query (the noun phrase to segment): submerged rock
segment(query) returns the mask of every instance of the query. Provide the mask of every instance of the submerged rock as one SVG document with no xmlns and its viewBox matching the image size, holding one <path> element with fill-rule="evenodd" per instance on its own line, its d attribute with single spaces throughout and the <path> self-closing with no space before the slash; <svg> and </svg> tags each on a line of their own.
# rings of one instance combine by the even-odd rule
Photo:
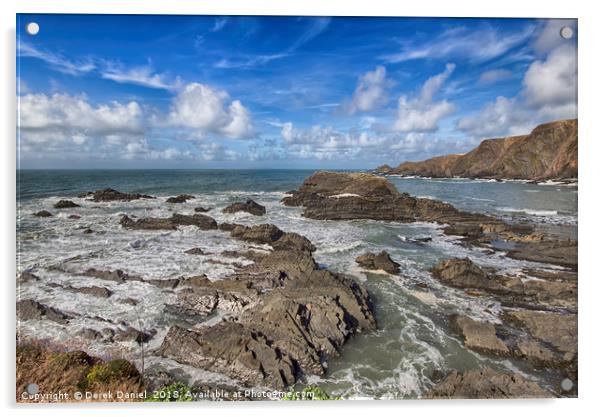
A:
<svg viewBox="0 0 602 417">
<path fill-rule="evenodd" d="M 70 200 L 60 200 L 56 204 L 55 203 L 53 207 L 58 209 L 69 208 L 73 208 L 82 207 Z"/>
<path fill-rule="evenodd" d="M 141 199 L 154 199 L 155 197 L 148 195 L 136 193 L 124 193 L 111 188 L 107 188 L 99 190 L 92 192 L 87 192 L 79 195 L 80 198 L 89 198 L 93 201 L 98 202 L 123 201 L 129 201 Z"/>
<path fill-rule="evenodd" d="M 185 251 L 184 252 L 184 253 L 194 255 L 205 255 L 205 251 L 203 249 L 196 247 L 194 248 L 189 249 Z"/>
<path fill-rule="evenodd" d="M 35 282 L 40 281 L 40 278 L 36 275 L 28 271 L 23 271 L 19 276 L 17 280 L 17 281 L 22 283 L 29 282 Z"/>
<path fill-rule="evenodd" d="M 381 251 L 381 252 L 377 254 L 369 252 L 361 255 L 357 257 L 355 261 L 362 267 L 366 269 L 373 270 L 383 270 L 388 273 L 393 274 L 397 274 L 401 271 L 399 270 L 400 265 L 391 259 L 389 254 L 385 251 Z"/>
<path fill-rule="evenodd" d="M 81 287 L 65 286 L 64 289 L 69 291 L 83 294 L 90 295 L 102 298 L 107 298 L 112 295 L 112 291 L 104 287 L 94 286 L 85 287 Z"/>
<path fill-rule="evenodd" d="M 253 199 L 248 199 L 243 203 L 240 202 L 234 203 L 227 207 L 222 210 L 223 213 L 228 213 L 232 214 L 237 212 L 242 211 L 258 216 L 263 216 L 266 212 L 265 207 L 257 203 Z"/>
<path fill-rule="evenodd" d="M 202 213 L 207 212 L 211 210 L 211 208 L 207 208 L 200 206 L 199 207 L 195 207 L 194 210 L 195 212 Z"/>
<path fill-rule="evenodd" d="M 450 374 L 426 393 L 425 398 L 434 399 L 491 399 L 546 398 L 554 397 L 554 395 L 541 387 L 535 382 L 526 379 L 517 373 L 504 373 L 490 369 L 492 368 L 485 368 L 477 371 L 468 371 L 462 373 L 455 371 Z"/>
<path fill-rule="evenodd" d="M 52 217 L 53 215 L 49 211 L 45 210 L 41 210 L 33 214 L 34 216 L 39 217 Z"/>
<path fill-rule="evenodd" d="M 72 214 L 68 216 L 68 219 L 72 219 L 74 220 L 81 219 L 81 216 L 80 215 Z"/>
<path fill-rule="evenodd" d="M 190 199 L 194 199 L 195 197 L 191 195 L 185 194 L 181 195 L 179 195 L 175 197 L 171 197 L 166 200 L 167 203 L 184 203 L 188 200 Z"/>
</svg>

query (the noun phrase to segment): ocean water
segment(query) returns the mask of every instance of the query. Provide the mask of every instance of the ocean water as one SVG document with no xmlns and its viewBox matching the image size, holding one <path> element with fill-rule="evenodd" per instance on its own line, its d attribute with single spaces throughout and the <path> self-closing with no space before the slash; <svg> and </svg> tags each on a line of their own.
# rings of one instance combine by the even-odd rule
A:
<svg viewBox="0 0 602 417">
<path fill-rule="evenodd" d="M 66 327 L 46 320 L 20 322 L 17 329 L 22 335 L 48 339 L 84 348 L 103 357 L 124 356 L 140 362 L 140 348 L 134 343 L 103 344 L 79 338 L 77 332 L 86 328 L 98 329 L 131 326 L 157 332 L 147 347 L 147 352 L 159 346 L 170 325 L 175 322 L 189 326 L 209 326 L 220 317 L 211 317 L 201 323 L 188 323 L 166 311 L 165 306 L 176 301 L 174 292 L 139 282 L 119 284 L 77 275 L 89 268 L 120 270 L 147 278 L 163 279 L 203 274 L 214 280 L 221 279 L 234 271 L 232 264 L 245 259 L 219 259 L 219 251 L 248 248 L 247 243 L 234 241 L 221 231 L 201 231 L 193 227 L 182 227 L 176 231 L 125 231 L 117 224 L 121 215 L 164 217 L 177 213 L 191 214 L 197 206 L 210 207 L 208 214 L 218 221 L 248 224 L 273 223 L 284 230 L 302 233 L 316 245 L 315 259 L 324 267 L 350 275 L 367 286 L 375 302 L 378 330 L 357 335 L 344 346 L 339 356 L 329 360 L 327 374 L 322 377 L 308 377 L 302 384 L 313 383 L 346 398 L 419 398 L 439 375 L 453 369 L 475 369 L 485 364 L 495 368 L 514 370 L 551 387 L 560 378 L 551 371 L 540 371 L 518 361 L 488 357 L 467 350 L 448 328 L 447 317 L 453 313 L 462 313 L 483 320 L 498 321 L 499 303 L 487 298 L 470 298 L 460 291 L 440 285 L 427 270 L 440 260 L 455 257 L 469 257 L 480 265 L 495 267 L 511 274 L 533 263 L 504 258 L 500 252 L 490 256 L 486 251 L 461 245 L 456 238 L 443 235 L 440 226 L 434 224 L 363 221 L 319 221 L 302 218 L 300 208 L 282 206 L 280 201 L 288 190 L 296 189 L 313 170 L 166 170 L 66 171 L 18 171 L 17 176 L 17 271 L 30 270 L 41 278 L 41 282 L 18 284 L 17 297 L 30 298 L 79 316 Z M 389 177 L 399 190 L 418 196 L 444 200 L 463 210 L 490 213 L 512 221 L 530 221 L 552 233 L 577 238 L 577 186 L 572 186 L 448 179 L 428 179 Z M 367 250 L 374 251 L 387 250 L 402 267 L 400 276 L 371 273 L 358 268 L 353 259 Z M 107 203 L 96 203 L 77 198 L 78 193 L 106 187 L 155 195 L 158 199 Z M 226 377 L 180 365 L 172 361 L 147 355 L 144 366 L 176 370 L 192 383 L 212 381 L 235 384 Z M 267 215 L 259 218 L 245 213 L 223 214 L 220 210 L 232 202 L 250 198 L 267 207 Z M 107 299 L 66 291 L 59 286 L 102 285 L 115 293 Z M 63 197 L 80 204 L 81 208 L 57 210 L 51 206 Z M 183 204 L 167 204 L 165 198 L 184 193 L 197 197 Z M 201 256 L 186 255 L 184 250 L 200 246 L 209 254 Z M 43 209 L 51 211 L 55 216 L 48 218 L 33 217 L 32 213 Z M 120 301 L 129 297 L 139 300 L 137 307 Z M 419 244 L 412 239 L 431 236 L 432 242 Z M 80 220 L 67 219 L 70 214 L 82 215 Z M 90 227 L 95 233 L 83 234 Z"/>
</svg>

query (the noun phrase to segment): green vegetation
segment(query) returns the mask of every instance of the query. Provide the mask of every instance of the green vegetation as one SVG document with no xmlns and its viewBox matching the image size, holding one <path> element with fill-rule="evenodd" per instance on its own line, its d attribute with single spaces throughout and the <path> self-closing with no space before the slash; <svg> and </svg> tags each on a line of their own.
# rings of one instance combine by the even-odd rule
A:
<svg viewBox="0 0 602 417">
<path fill-rule="evenodd" d="M 145 400 L 147 402 L 185 402 L 194 401 L 191 395 L 192 389 L 186 385 L 180 382 L 176 382 L 155 391 L 153 395 Z"/>
<path fill-rule="evenodd" d="M 96 383 L 107 383 L 121 380 L 136 379 L 140 376 L 135 366 L 131 363 L 122 359 L 116 359 L 108 362 L 94 365 L 89 372 L 86 377 L 88 384 L 92 385 Z"/>
<path fill-rule="evenodd" d="M 281 399 L 287 401 L 310 400 L 339 400 L 343 399 L 339 396 L 332 396 L 319 387 L 317 386 L 311 385 L 306 387 L 301 391 L 290 391 Z"/>
</svg>

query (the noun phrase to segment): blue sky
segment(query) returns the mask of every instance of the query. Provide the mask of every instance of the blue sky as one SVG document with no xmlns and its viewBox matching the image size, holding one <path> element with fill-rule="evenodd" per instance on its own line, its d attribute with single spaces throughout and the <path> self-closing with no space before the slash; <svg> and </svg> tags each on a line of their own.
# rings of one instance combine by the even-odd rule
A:
<svg viewBox="0 0 602 417">
<path fill-rule="evenodd" d="M 198 16 L 17 15 L 17 62 L 19 113 L 19 160 L 21 168 L 370 168 L 385 163 L 393 165 L 445 153 L 465 152 L 484 138 L 526 133 L 540 122 L 576 117 L 577 93 L 577 24 L 575 20 L 493 19 Z M 25 25 L 33 20 L 39 24 L 40 32 L 34 36 L 25 33 Z M 567 41 L 558 34 L 564 25 L 573 28 L 575 36 Z"/>
</svg>

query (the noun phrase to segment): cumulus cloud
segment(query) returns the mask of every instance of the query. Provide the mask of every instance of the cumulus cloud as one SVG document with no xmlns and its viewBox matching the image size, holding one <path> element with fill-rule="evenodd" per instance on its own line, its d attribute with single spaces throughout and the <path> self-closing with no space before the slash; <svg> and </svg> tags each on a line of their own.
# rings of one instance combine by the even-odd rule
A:
<svg viewBox="0 0 602 417">
<path fill-rule="evenodd" d="M 247 138 L 253 136 L 253 124 L 250 113 L 239 100 L 232 101 L 228 93 L 210 86 L 198 83 L 190 83 L 183 88 L 174 99 L 168 117 L 168 125 L 194 129 L 204 133 L 211 133 L 233 139 Z"/>
<path fill-rule="evenodd" d="M 428 79 L 423 85 L 417 97 L 409 98 L 405 95 L 401 96 L 398 101 L 398 110 L 397 119 L 394 124 L 393 129 L 399 132 L 426 132 L 438 130 L 438 121 L 450 114 L 455 110 L 455 106 L 446 100 L 434 101 L 434 96 L 453 72 L 455 68 L 454 63 L 449 63 L 443 72 Z"/>
<path fill-rule="evenodd" d="M 527 104 L 533 107 L 560 106 L 572 103 L 576 103 L 577 87 L 577 63 L 576 50 L 571 46 L 567 45 L 563 45 L 550 52 L 546 59 L 533 62 L 525 74 L 523 81 L 524 90 L 523 92 Z"/>
<path fill-rule="evenodd" d="M 359 112 L 366 112 L 371 111 L 387 103 L 386 89 L 388 82 L 386 78 L 386 69 L 382 66 L 377 66 L 375 70 L 367 72 L 361 77 L 350 101 L 346 106 L 347 111 L 350 115 Z"/>
<path fill-rule="evenodd" d="M 100 138 L 110 142 L 122 138 L 144 135 L 143 115 L 140 105 L 134 101 L 124 104 L 117 102 L 95 106 L 89 103 L 85 96 L 73 96 L 66 94 L 28 94 L 19 97 L 19 117 L 18 122 L 22 140 L 27 143 L 36 143 L 52 145 L 52 143 L 70 141 L 76 144 L 81 144 L 92 138 Z"/>
<path fill-rule="evenodd" d="M 479 112 L 460 118 L 457 122 L 456 127 L 460 130 L 481 138 L 497 136 L 501 136 L 510 133 L 526 133 L 532 126 L 529 122 L 533 115 L 524 111 L 516 99 L 509 99 L 500 95 L 494 102 L 489 103 Z"/>
</svg>

